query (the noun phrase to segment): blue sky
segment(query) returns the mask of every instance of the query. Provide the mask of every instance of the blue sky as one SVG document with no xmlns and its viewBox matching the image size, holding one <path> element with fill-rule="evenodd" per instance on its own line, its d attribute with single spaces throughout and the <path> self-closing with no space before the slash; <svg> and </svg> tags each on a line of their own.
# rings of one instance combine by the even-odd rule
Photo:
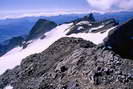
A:
<svg viewBox="0 0 133 89">
<path fill-rule="evenodd" d="M 68 10 L 80 10 L 89 9 L 89 6 L 86 0 L 1 0 L 0 3 L 0 11 L 5 11 L 3 12 L 7 11 L 11 11 L 9 12 L 14 11 L 26 11 L 41 10 L 55 10 L 59 9 Z"/>
<path fill-rule="evenodd" d="M 69 11 L 71 12 L 82 11 L 80 12 L 85 11 L 89 11 L 93 10 L 102 11 L 125 10 L 133 10 L 133 0 L 0 0 L 0 17 L 4 17 L 4 16 L 6 17 L 7 15 L 7 17 L 11 15 L 18 16 L 26 14 L 30 14 L 29 13 L 31 14 L 29 15 L 34 14 L 32 13 L 30 12 L 35 12 L 33 13 L 35 14 L 42 13 L 42 12 L 51 11 L 51 13 L 56 13 L 62 11 Z M 54 12 L 55 11 L 57 12 Z"/>
<path fill-rule="evenodd" d="M 133 9 L 133 0 L 0 0 L 0 11 L 2 12 L 21 11 L 30 11 L 39 10 L 37 11 L 42 10 L 55 10 L 59 9 L 66 10 L 82 10 L 97 9 L 101 10 L 118 9 L 127 9 L 125 10 Z"/>
</svg>

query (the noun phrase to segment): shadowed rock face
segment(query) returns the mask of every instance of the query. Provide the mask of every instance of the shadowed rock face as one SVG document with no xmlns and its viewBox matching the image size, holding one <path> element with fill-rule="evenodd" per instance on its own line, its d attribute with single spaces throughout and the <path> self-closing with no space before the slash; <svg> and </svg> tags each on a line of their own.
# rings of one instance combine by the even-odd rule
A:
<svg viewBox="0 0 133 89">
<path fill-rule="evenodd" d="M 57 24 L 51 21 L 50 21 L 43 19 L 39 19 L 33 27 L 30 33 L 29 32 L 28 40 L 34 39 L 40 37 L 41 36 L 46 32 L 50 31 L 51 30 L 57 26 Z"/>
<path fill-rule="evenodd" d="M 103 45 L 99 45 L 97 46 L 90 42 L 82 39 L 74 38 L 66 38 L 66 37 L 60 39 L 53 44 L 47 49 L 41 53 L 32 55 L 24 59 L 21 63 L 21 65 L 11 70 L 6 71 L 3 75 L 0 76 L 0 87 L 1 89 L 7 85 L 7 84 L 11 84 L 14 88 L 15 89 L 133 89 L 133 70 L 132 72 L 133 66 L 133 60 L 125 59 L 122 58 L 118 55 L 111 51 L 106 49 Z"/>
<path fill-rule="evenodd" d="M 1 44 L 0 45 L 0 56 L 4 55 L 4 54 L 12 49 L 17 46 L 22 46 L 22 42 L 24 41 L 24 38 L 20 36 L 16 37 L 13 37 L 12 39 L 5 41 Z"/>
<path fill-rule="evenodd" d="M 115 29 L 110 32 L 109 35 L 105 40 L 105 45 L 107 46 L 111 46 L 114 51 L 124 57 L 131 58 L 133 58 L 133 19 L 132 19 L 127 22 L 119 26 Z"/>
</svg>

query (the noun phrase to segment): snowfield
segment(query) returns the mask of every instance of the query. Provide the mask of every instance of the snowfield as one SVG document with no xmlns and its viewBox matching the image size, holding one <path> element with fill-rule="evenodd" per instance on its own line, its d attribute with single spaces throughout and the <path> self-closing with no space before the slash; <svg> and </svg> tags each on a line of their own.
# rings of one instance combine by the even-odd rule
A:
<svg viewBox="0 0 133 89">
<path fill-rule="evenodd" d="M 82 39 L 90 41 L 96 44 L 99 44 L 103 42 L 104 38 L 106 38 L 108 35 L 109 31 L 110 31 L 116 27 L 113 27 L 109 29 L 105 32 L 103 33 L 100 32 L 96 33 L 81 33 L 69 35 L 68 37 L 84 38 Z"/>
<path fill-rule="evenodd" d="M 89 40 L 96 44 L 102 43 L 104 38 L 108 35 L 108 32 L 114 28 L 116 27 L 114 27 L 112 28 L 103 33 L 97 32 L 99 33 L 83 33 L 73 34 L 68 36 L 64 35 L 69 31 L 68 27 L 69 28 L 74 24 L 72 23 L 68 24 L 65 24 L 58 26 L 52 30 L 44 34 L 46 37 L 43 39 L 33 40 L 32 43 L 27 46 L 27 48 L 23 49 L 21 48 L 23 47 L 17 47 L 13 49 L 1 57 L 0 58 L 0 74 L 4 73 L 7 69 L 11 69 L 18 65 L 20 65 L 20 64 L 22 60 L 23 59 L 28 56 L 32 54 L 39 53 L 43 51 L 56 41 L 61 38 L 64 37 L 73 37 L 82 38 L 86 40 Z M 5 88 L 8 89 L 10 88 Z"/>
<path fill-rule="evenodd" d="M 49 32 L 48 32 L 44 35 L 46 35 L 46 38 L 42 39 L 35 40 L 30 44 L 29 44 L 27 48 L 23 49 L 21 48 L 23 47 L 17 47 L 13 49 L 4 55 L 5 56 L 0 57 L 0 74 L 4 73 L 7 69 L 11 69 L 15 67 L 16 65 L 20 65 L 20 64 L 22 60 L 23 59 L 28 56 L 32 54 L 39 53 L 43 51 L 47 48 L 53 43 L 57 40 L 61 38 L 62 37 L 64 37 L 67 31 L 64 32 L 64 30 L 71 26 L 73 24 L 71 23 L 69 24 L 65 24 L 58 26 Z"/>
</svg>

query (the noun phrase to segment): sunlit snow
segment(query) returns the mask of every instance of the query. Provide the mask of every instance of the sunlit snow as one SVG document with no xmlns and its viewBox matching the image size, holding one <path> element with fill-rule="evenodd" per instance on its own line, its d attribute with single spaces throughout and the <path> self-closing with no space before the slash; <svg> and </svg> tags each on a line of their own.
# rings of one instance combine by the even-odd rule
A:
<svg viewBox="0 0 133 89">
<path fill-rule="evenodd" d="M 45 36 L 46 34 L 46 38 L 45 38 L 42 40 L 40 39 L 33 41 L 33 43 L 29 45 L 28 46 L 26 49 L 23 49 L 20 47 L 15 48 L 10 51 L 6 54 L 4 56 L 0 57 L 0 74 L 2 74 L 5 70 L 14 68 L 16 65 L 19 65 L 23 58 L 24 58 L 32 54 L 38 53 L 43 51 L 47 48 L 53 43 L 57 40 L 60 39 L 60 38 L 65 36 L 66 32 L 64 32 L 64 29 L 67 29 L 70 25 L 71 27 L 72 23 L 68 24 L 65 24 L 58 26 L 51 31 L 46 33 Z"/>
<path fill-rule="evenodd" d="M 108 32 L 116 27 L 113 27 L 109 29 L 105 32 L 103 33 L 100 32 L 96 33 L 83 33 L 73 34 L 67 37 L 75 37 L 82 38 L 86 40 L 91 41 L 96 44 L 102 43 L 104 39 L 104 38 L 108 36 Z"/>
</svg>

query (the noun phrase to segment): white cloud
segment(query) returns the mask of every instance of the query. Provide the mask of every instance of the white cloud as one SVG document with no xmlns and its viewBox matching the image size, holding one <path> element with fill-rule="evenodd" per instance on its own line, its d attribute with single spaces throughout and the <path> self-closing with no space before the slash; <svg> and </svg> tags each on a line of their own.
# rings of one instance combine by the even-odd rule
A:
<svg viewBox="0 0 133 89">
<path fill-rule="evenodd" d="M 110 10 L 115 7 L 116 8 L 122 9 L 129 10 L 133 9 L 133 0 L 87 0 L 87 1 L 91 7 L 96 9 L 103 10 Z"/>
<path fill-rule="evenodd" d="M 119 8 L 126 9 L 133 9 L 133 0 L 121 0 L 119 4 L 118 3 L 119 7 Z"/>
</svg>

